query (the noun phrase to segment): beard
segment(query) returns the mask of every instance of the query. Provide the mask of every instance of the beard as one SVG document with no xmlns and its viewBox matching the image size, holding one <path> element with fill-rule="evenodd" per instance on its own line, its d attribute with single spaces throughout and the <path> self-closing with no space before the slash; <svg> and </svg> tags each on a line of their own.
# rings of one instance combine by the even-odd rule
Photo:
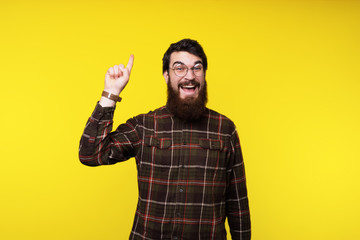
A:
<svg viewBox="0 0 360 240">
<path fill-rule="evenodd" d="M 187 97 L 184 99 L 180 98 L 179 90 L 175 91 L 170 84 L 171 81 L 169 80 L 167 86 L 168 97 L 167 100 L 167 107 L 169 111 L 177 117 L 186 121 L 195 121 L 199 119 L 202 115 L 206 109 L 207 97 L 207 84 L 205 79 L 204 83 L 201 89 L 200 89 L 197 97 Z M 189 83 L 192 82 L 195 86 L 200 84 L 194 80 L 193 80 L 187 82 Z"/>
</svg>

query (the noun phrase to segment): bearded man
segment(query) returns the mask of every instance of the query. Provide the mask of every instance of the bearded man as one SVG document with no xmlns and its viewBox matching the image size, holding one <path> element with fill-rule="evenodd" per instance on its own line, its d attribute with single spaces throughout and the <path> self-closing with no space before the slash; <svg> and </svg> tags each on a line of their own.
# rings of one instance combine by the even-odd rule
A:
<svg viewBox="0 0 360 240">
<path fill-rule="evenodd" d="M 225 116 L 206 108 L 207 98 L 206 82 L 207 58 L 200 44 L 196 40 L 185 39 L 170 45 L 163 58 L 163 74 L 168 87 L 168 97 L 166 105 L 146 114 L 142 114 L 130 119 L 112 132 L 112 121 L 116 102 L 122 100 L 119 96 L 129 80 L 134 58 L 132 54 L 126 67 L 122 64 L 109 68 L 106 74 L 104 91 L 100 100 L 87 123 L 80 142 L 79 158 L 82 163 L 89 166 L 106 165 L 124 161 L 134 157 L 137 164 L 139 197 L 132 230 L 129 239 L 147 239 L 222 240 L 226 239 L 225 220 L 228 219 L 232 239 L 248 240 L 251 236 L 249 209 L 243 159 L 238 136 L 234 123 Z"/>
</svg>

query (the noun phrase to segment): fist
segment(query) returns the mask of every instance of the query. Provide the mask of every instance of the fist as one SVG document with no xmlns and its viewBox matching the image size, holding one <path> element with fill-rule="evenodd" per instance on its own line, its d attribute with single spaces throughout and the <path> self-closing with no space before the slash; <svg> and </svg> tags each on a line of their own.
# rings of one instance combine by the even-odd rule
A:
<svg viewBox="0 0 360 240">
<path fill-rule="evenodd" d="M 119 95 L 128 83 L 133 64 L 134 58 L 133 54 L 132 56 L 131 54 L 128 63 L 126 67 L 125 68 L 123 64 L 113 66 L 109 68 L 105 76 L 105 83 L 104 90 L 105 90 L 112 93 L 112 94 Z"/>
</svg>

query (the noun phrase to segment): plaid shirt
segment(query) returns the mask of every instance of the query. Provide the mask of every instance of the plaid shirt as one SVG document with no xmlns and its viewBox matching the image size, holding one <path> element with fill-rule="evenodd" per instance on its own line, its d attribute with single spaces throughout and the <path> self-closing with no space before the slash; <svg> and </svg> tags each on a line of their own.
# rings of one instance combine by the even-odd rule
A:
<svg viewBox="0 0 360 240">
<path fill-rule="evenodd" d="M 164 107 L 155 110 L 135 117 L 120 125 L 115 131 L 111 132 L 114 107 L 102 107 L 98 104 L 88 121 L 80 142 L 79 158 L 82 163 L 91 166 L 117 163 L 135 157 L 138 173 L 138 186 L 139 192 L 138 203 L 130 239 L 153 239 L 222 240 L 226 239 L 225 219 L 228 218 L 232 239 L 248 240 L 251 236 L 249 210 L 243 160 L 238 136 L 233 122 L 224 116 L 208 108 L 199 121 L 193 122 L 183 121 L 175 117 Z"/>
</svg>

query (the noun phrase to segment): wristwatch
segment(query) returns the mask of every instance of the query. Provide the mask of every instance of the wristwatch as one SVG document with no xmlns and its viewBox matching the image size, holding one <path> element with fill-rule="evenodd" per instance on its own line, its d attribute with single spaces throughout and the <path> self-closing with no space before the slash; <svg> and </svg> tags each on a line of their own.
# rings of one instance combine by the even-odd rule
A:
<svg viewBox="0 0 360 240">
<path fill-rule="evenodd" d="M 103 96 L 107 98 L 116 102 L 121 102 L 122 98 L 119 96 L 113 94 L 104 90 L 102 93 L 102 97 Z"/>
</svg>

